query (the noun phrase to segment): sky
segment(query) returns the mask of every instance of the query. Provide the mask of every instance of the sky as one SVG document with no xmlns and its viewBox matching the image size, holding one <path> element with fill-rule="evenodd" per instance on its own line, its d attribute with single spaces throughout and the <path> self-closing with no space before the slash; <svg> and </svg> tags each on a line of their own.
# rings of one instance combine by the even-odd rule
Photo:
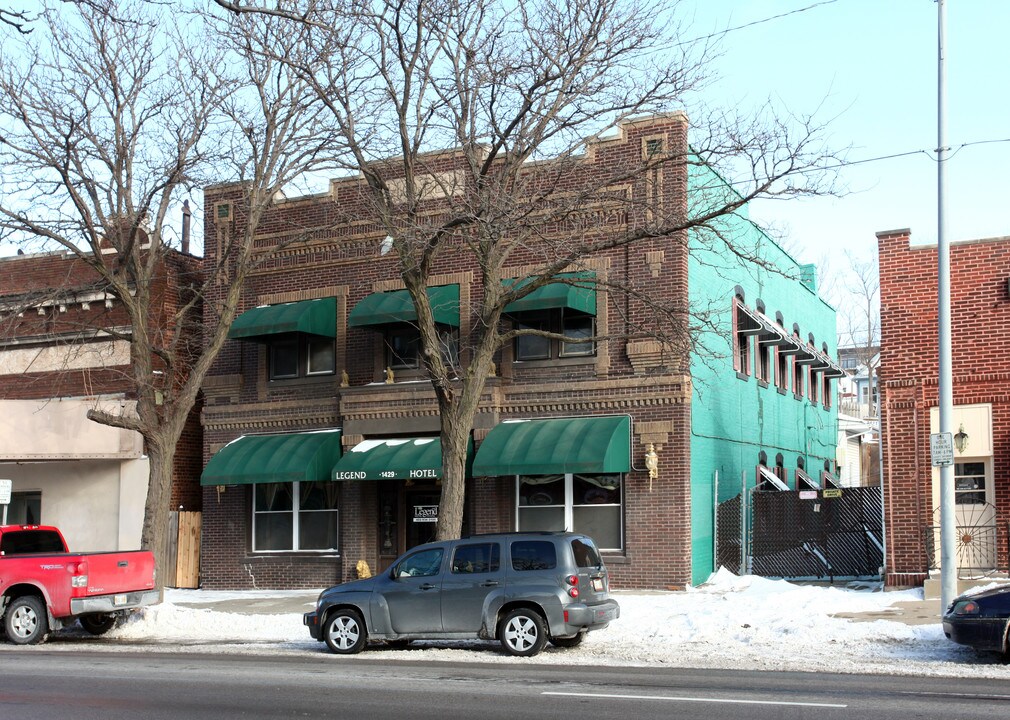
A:
<svg viewBox="0 0 1010 720">
<path fill-rule="evenodd" d="M 722 569 L 705 584 L 679 592 L 615 592 L 622 616 L 604 629 L 589 633 L 579 648 L 561 650 L 549 646 L 535 658 L 507 657 L 497 643 L 482 641 L 420 642 L 403 651 L 373 645 L 362 654 L 369 659 L 503 663 L 712 668 L 1004 678 L 1010 680 L 1010 668 L 995 655 L 981 655 L 946 639 L 939 624 L 911 625 L 891 620 L 856 621 L 835 616 L 839 613 L 881 612 L 896 603 L 922 599 L 922 590 L 879 592 L 880 583 L 855 587 L 801 585 L 752 576 L 736 576 Z M 88 651 L 159 652 L 213 652 L 234 654 L 307 655 L 335 664 L 341 660 L 309 637 L 300 614 L 313 608 L 316 593 L 303 591 L 218 592 L 197 590 L 167 590 L 165 603 L 140 610 L 121 626 L 97 640 L 75 627 L 54 635 L 42 646 L 22 647 L 0 643 L 0 652 L 76 651 L 86 642 Z M 256 606 L 270 606 L 270 599 L 286 598 L 283 613 L 255 614 Z M 248 612 L 224 612 L 240 606 Z"/>
<path fill-rule="evenodd" d="M 846 149 L 849 162 L 925 150 L 905 157 L 851 165 L 841 169 L 839 179 L 847 194 L 841 197 L 754 203 L 751 217 L 786 234 L 786 245 L 802 262 L 827 262 L 833 272 L 845 272 L 847 249 L 858 258 L 870 258 L 876 244 L 875 232 L 910 227 L 914 243 L 937 242 L 937 60 L 938 6 L 934 0 L 685 0 L 682 8 L 694 17 L 693 30 L 700 36 L 787 14 L 778 18 L 726 33 L 722 38 L 723 55 L 716 64 L 721 79 L 707 90 L 712 102 L 758 103 L 770 97 L 781 108 L 797 113 L 817 111 L 830 122 L 829 138 L 833 147 Z M 1005 218 L 1010 130 L 1004 72 L 1010 64 L 1010 45 L 1004 38 L 1010 23 L 1010 2 L 999 0 L 947 0 L 947 145 L 952 149 L 947 165 L 946 218 L 950 241 L 1010 235 L 1010 218 Z M 1005 141 L 961 147 L 969 142 Z"/>
</svg>

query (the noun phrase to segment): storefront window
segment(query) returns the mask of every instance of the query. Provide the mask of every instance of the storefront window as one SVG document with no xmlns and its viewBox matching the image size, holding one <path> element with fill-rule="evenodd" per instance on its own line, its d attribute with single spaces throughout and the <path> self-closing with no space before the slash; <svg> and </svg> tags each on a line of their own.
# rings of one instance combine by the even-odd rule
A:
<svg viewBox="0 0 1010 720">
<path fill-rule="evenodd" d="M 338 550 L 338 495 L 339 483 L 326 482 L 265 483 L 255 485 L 253 505 L 253 552 L 300 551 L 321 551 L 332 552 Z"/>
<path fill-rule="evenodd" d="M 607 550 L 619 550 L 623 547 L 622 476 L 617 474 L 583 475 L 567 474 L 542 476 L 522 476 L 518 478 L 517 528 L 521 531 L 572 531 L 586 534 L 593 539 L 599 548 Z"/>
</svg>

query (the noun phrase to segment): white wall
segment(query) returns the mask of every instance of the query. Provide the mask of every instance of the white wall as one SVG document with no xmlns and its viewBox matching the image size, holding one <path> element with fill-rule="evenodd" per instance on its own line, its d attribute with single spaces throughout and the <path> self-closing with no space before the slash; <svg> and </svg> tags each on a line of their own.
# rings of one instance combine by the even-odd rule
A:
<svg viewBox="0 0 1010 720">
<path fill-rule="evenodd" d="M 143 458 L 136 460 L 90 460 L 13 463 L 0 463 L 0 478 L 13 479 L 13 492 L 41 491 L 41 523 L 59 526 L 72 550 L 89 551 L 133 550 L 140 548 L 140 536 L 147 490 L 149 461 Z"/>
</svg>

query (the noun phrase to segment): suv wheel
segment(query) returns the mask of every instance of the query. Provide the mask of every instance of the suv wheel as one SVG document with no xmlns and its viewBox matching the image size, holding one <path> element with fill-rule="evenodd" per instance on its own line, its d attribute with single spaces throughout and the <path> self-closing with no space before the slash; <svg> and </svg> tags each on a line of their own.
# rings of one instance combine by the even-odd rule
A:
<svg viewBox="0 0 1010 720">
<path fill-rule="evenodd" d="M 505 650 L 512 655 L 528 657 L 538 654 L 544 647 L 547 641 L 547 635 L 544 621 L 540 614 L 532 610 L 523 608 L 511 611 L 500 624 L 498 636 L 501 643 Z"/>
<path fill-rule="evenodd" d="M 345 608 L 334 611 L 327 617 L 323 632 L 324 640 L 331 651 L 338 654 L 356 654 L 364 648 L 367 637 L 363 620 L 358 612 L 349 608 Z"/>
</svg>

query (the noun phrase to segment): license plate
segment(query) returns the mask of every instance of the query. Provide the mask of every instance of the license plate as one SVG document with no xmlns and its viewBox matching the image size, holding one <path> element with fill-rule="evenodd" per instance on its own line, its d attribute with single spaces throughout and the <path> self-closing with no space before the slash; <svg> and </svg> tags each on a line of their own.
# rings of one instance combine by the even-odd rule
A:
<svg viewBox="0 0 1010 720">
<path fill-rule="evenodd" d="M 593 578 L 591 583 L 594 591 L 601 592 L 604 590 L 604 583 L 602 578 Z"/>
<path fill-rule="evenodd" d="M 125 594 L 117 594 L 113 596 L 113 604 L 116 606 L 126 605 L 128 602 L 128 596 Z"/>
</svg>

